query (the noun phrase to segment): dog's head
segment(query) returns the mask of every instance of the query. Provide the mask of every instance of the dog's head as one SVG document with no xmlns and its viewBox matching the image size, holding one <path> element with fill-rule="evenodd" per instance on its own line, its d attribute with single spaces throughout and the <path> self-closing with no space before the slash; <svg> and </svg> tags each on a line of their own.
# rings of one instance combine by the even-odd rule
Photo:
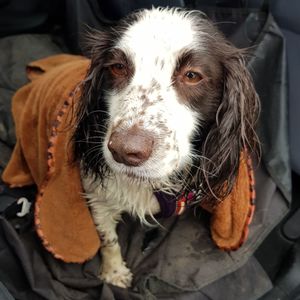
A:
<svg viewBox="0 0 300 300">
<path fill-rule="evenodd" d="M 190 12 L 172 9 L 153 9 L 138 12 L 131 15 L 114 27 L 100 32 L 94 32 L 92 37 L 91 58 L 91 65 L 82 89 L 82 94 L 77 116 L 78 124 L 74 137 L 75 141 L 75 155 L 82 163 L 84 171 L 102 179 L 107 172 L 123 173 L 133 178 L 151 182 L 167 181 L 171 178 L 181 178 L 185 184 L 200 184 L 204 190 L 218 197 L 230 190 L 237 172 L 240 154 L 243 148 L 253 149 L 255 142 L 254 124 L 257 118 L 258 99 L 240 51 L 229 44 L 213 25 L 202 13 L 194 11 Z"/>
</svg>

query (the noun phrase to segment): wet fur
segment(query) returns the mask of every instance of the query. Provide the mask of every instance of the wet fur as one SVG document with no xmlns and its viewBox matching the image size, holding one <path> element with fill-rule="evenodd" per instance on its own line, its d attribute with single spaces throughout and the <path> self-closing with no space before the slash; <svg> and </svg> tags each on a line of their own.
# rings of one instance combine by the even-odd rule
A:
<svg viewBox="0 0 300 300">
<path fill-rule="evenodd" d="M 249 73 L 245 65 L 244 52 L 232 46 L 203 14 L 197 11 L 189 12 L 171 9 L 155 9 L 151 11 L 142 11 L 131 15 L 118 23 L 115 27 L 93 32 L 90 36 L 90 51 L 91 65 L 82 87 L 82 93 L 76 116 L 77 126 L 74 136 L 75 158 L 81 165 L 83 183 L 100 236 L 103 242 L 102 247 L 103 264 L 101 279 L 122 287 L 127 287 L 131 285 L 132 276 L 122 260 L 115 230 L 116 225 L 120 219 L 122 211 L 126 211 L 138 217 L 144 222 L 147 214 L 153 215 L 160 210 L 153 194 L 154 189 L 177 193 L 190 188 L 201 188 L 201 198 L 214 204 L 226 196 L 231 190 L 237 176 L 240 154 L 244 148 L 251 152 L 256 149 L 257 141 L 254 129 L 259 109 L 259 102 Z M 124 36 L 135 26 L 153 15 L 157 18 L 169 18 L 178 17 L 186 28 L 190 24 L 193 35 L 193 42 L 176 54 L 170 50 L 170 55 L 175 55 L 175 63 L 170 79 L 169 91 L 165 91 L 163 83 L 154 78 L 143 87 L 143 83 L 129 88 L 133 81 L 134 75 L 139 69 L 130 55 L 130 51 L 123 56 L 119 52 L 119 44 L 123 45 Z M 156 177 L 156 168 L 147 172 L 147 167 L 133 169 L 117 165 L 108 157 L 109 153 L 106 148 L 107 138 L 112 130 L 128 128 L 129 119 L 134 120 L 141 126 L 145 126 L 144 120 L 147 120 L 147 128 L 157 132 L 158 146 L 162 159 L 167 155 L 178 152 L 180 157 L 174 164 L 178 163 L 178 167 L 171 171 L 166 167 L 165 173 Z M 157 108 L 164 100 L 163 95 L 168 94 L 175 95 L 177 108 L 183 107 L 191 117 L 187 126 L 186 148 L 180 150 L 181 145 L 172 140 L 168 143 L 158 140 L 170 133 L 180 129 L 170 128 L 169 116 L 157 113 L 153 122 L 147 114 L 151 105 Z M 124 101 L 134 96 L 144 102 L 135 106 L 138 116 L 114 120 L 111 99 L 118 99 L 118 94 L 125 95 Z M 198 65 L 205 75 L 201 85 L 194 88 L 187 88 L 179 81 L 180 68 Z M 120 60 L 127 64 L 130 70 L 127 77 L 119 81 L 112 79 L 108 71 L 108 65 Z M 155 67 L 163 72 L 167 69 L 165 58 L 158 56 L 152 59 Z M 178 115 L 178 122 L 186 116 Z M 133 171 L 133 176 L 127 175 Z"/>
</svg>

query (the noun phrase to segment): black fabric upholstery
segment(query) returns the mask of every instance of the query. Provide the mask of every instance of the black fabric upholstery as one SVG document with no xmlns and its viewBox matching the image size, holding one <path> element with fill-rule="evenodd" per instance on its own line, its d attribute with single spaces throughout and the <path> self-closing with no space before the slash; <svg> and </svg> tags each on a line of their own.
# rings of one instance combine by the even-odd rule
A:
<svg viewBox="0 0 300 300">
<path fill-rule="evenodd" d="M 208 231 L 208 216 L 202 212 L 195 217 L 192 210 L 181 216 L 162 221 L 163 228 L 152 229 L 142 226 L 128 216 L 124 216 L 124 222 L 119 227 L 119 235 L 123 253 L 135 275 L 134 288 L 128 291 L 101 283 L 97 276 L 101 261 L 98 255 L 84 265 L 66 264 L 53 258 L 42 246 L 34 230 L 32 222 L 32 209 L 26 218 L 6 217 L 2 214 L 0 218 L 0 280 L 14 297 L 21 300 L 48 299 L 90 300 L 95 299 L 198 299 L 202 300 L 215 299 L 257 299 L 271 289 L 272 283 L 253 253 L 288 212 L 290 200 L 290 176 L 287 134 L 286 105 L 286 85 L 285 50 L 282 36 L 272 17 L 259 12 L 226 10 L 206 10 L 214 20 L 236 20 L 234 24 L 225 23 L 223 30 L 237 46 L 254 46 L 252 55 L 249 60 L 249 67 L 253 74 L 257 89 L 262 100 L 263 113 L 260 122 L 260 136 L 263 141 L 263 159 L 260 167 L 256 168 L 257 207 L 247 243 L 238 251 L 229 253 L 218 250 L 212 243 Z M 0 39 L 0 117 L 0 147 L 6 151 L 1 153 L 0 167 L 4 168 L 14 143 L 13 124 L 9 111 L 11 97 L 14 91 L 26 82 L 24 70 L 26 62 L 63 51 L 49 35 L 20 35 Z M 0 201 L 7 199 L 9 191 L 3 187 L 0 191 Z M 15 199 L 26 195 L 18 194 Z"/>
</svg>

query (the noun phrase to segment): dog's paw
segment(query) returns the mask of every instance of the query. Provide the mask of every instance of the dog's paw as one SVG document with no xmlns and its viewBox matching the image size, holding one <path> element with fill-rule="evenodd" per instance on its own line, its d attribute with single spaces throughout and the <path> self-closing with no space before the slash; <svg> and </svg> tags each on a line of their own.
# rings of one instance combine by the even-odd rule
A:
<svg viewBox="0 0 300 300">
<path fill-rule="evenodd" d="M 104 265 L 100 274 L 100 279 L 110 284 L 123 288 L 127 288 L 131 286 L 133 276 L 130 270 L 126 267 L 125 263 L 124 261 L 121 265 L 115 266 L 110 266 L 112 265 L 106 266 Z"/>
</svg>

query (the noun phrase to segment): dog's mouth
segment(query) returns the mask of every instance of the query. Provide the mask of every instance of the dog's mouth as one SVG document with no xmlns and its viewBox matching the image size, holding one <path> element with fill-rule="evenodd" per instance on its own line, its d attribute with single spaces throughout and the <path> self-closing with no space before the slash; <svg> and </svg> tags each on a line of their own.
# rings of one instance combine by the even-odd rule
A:
<svg viewBox="0 0 300 300">
<path fill-rule="evenodd" d="M 174 168 L 175 162 L 172 164 L 163 162 L 163 159 L 156 156 L 152 157 L 148 160 L 142 164 L 138 166 L 129 166 L 119 162 L 115 161 L 113 157 L 109 151 L 104 152 L 104 157 L 107 165 L 112 172 L 114 174 L 124 179 L 129 185 L 134 184 L 150 186 L 154 189 L 164 190 L 168 192 L 180 191 L 184 183 L 182 177 L 183 168 Z"/>
<path fill-rule="evenodd" d="M 129 166 L 122 163 L 120 163 L 114 160 L 113 156 L 107 155 L 109 156 L 105 157 L 106 163 L 113 172 L 117 174 L 121 175 L 135 181 L 147 183 L 159 180 L 163 177 L 162 173 L 157 170 L 157 167 L 154 167 L 151 163 L 151 161 L 145 163 L 141 165 L 135 166 Z"/>
<path fill-rule="evenodd" d="M 174 175 L 166 176 L 162 177 L 161 175 L 154 176 L 152 175 L 157 175 L 149 171 L 149 173 L 140 171 L 138 172 L 135 170 L 121 170 L 123 171 L 118 170 L 120 171 L 115 172 L 124 179 L 129 185 L 131 184 L 135 184 L 145 186 L 151 186 L 153 190 L 158 190 L 165 191 L 168 193 L 178 192 L 182 187 L 182 183 L 177 176 L 178 174 L 177 175 L 173 174 Z"/>
<path fill-rule="evenodd" d="M 146 169 L 147 168 L 139 167 L 130 167 L 120 164 L 118 164 L 117 169 L 115 166 L 111 166 L 111 167 L 114 172 L 124 176 L 130 179 L 141 182 L 149 182 L 158 178 L 157 176 L 153 176 L 152 172 L 151 171 Z"/>
<path fill-rule="evenodd" d="M 177 178 L 177 182 L 180 177 L 181 171 L 179 170 L 170 169 L 169 172 L 162 172 L 162 164 L 160 164 L 160 169 L 159 166 L 154 164 L 153 161 L 149 161 L 147 164 L 135 167 L 122 164 L 115 161 L 112 158 L 108 157 L 107 161 L 106 159 L 107 164 L 112 171 L 114 173 L 125 178 L 127 178 L 129 183 L 145 184 L 149 184 L 152 186 L 160 186 L 164 184 L 170 185 L 174 178 Z"/>
</svg>

